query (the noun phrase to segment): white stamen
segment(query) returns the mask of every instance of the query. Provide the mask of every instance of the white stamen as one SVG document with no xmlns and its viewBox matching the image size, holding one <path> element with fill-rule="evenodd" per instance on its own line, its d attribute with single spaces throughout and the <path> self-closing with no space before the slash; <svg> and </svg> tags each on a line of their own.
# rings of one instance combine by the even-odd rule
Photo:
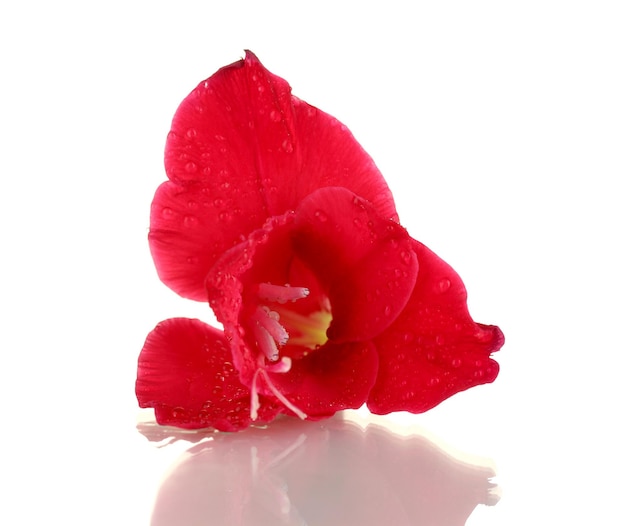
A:
<svg viewBox="0 0 626 526">
<path fill-rule="evenodd" d="M 258 410 L 260 406 L 259 398 L 258 394 L 257 381 L 258 375 L 261 369 L 257 369 L 254 374 L 251 387 L 251 397 L 250 412 L 251 420 L 255 421 L 258 417 Z"/>
<path fill-rule="evenodd" d="M 279 322 L 280 317 L 275 311 L 271 311 L 266 307 L 259 306 L 251 318 L 259 323 L 272 337 L 279 345 L 285 345 L 289 338 L 289 334 Z"/>
<path fill-rule="evenodd" d="M 283 356 L 281 360 L 275 363 L 266 366 L 265 368 L 268 372 L 277 373 L 285 373 L 290 370 L 292 365 L 292 361 L 290 357 Z"/>
<path fill-rule="evenodd" d="M 309 289 L 302 287 L 292 287 L 288 284 L 284 286 L 275 285 L 267 283 L 259 283 L 257 294 L 260 299 L 272 302 L 285 303 L 289 301 L 295 302 L 296 300 L 304 298 L 309 295 Z"/>
<path fill-rule="evenodd" d="M 273 338 L 267 330 L 257 322 L 252 322 L 254 334 L 258 347 L 268 360 L 274 362 L 278 360 L 279 354 L 276 344 Z"/>
</svg>

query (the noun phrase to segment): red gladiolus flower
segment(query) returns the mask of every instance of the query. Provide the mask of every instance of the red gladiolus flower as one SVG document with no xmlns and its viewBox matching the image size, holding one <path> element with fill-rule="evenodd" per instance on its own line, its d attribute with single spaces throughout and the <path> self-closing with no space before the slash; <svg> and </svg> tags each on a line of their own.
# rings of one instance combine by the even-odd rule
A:
<svg viewBox="0 0 626 526">
<path fill-rule="evenodd" d="M 499 328 L 474 323 L 467 310 L 465 289 L 457 273 L 399 225 L 392 196 L 379 170 L 345 127 L 334 118 L 294 97 L 287 82 L 267 71 L 253 54 L 247 51 L 245 59 L 224 68 L 199 85 L 182 103 L 174 118 L 166 146 L 165 163 L 169 180 L 158 188 L 152 206 L 149 242 L 161 281 L 184 297 L 210 302 L 224 333 L 197 320 L 173 319 L 160 323 L 147 339 L 139 358 L 136 392 L 141 407 L 154 407 L 158 423 L 188 428 L 213 427 L 222 430 L 239 430 L 257 419 L 267 423 L 280 412 L 316 420 L 366 403 L 372 412 L 382 414 L 399 410 L 424 412 L 455 393 L 496 379 L 499 365 L 489 357 L 505 342 Z"/>
</svg>

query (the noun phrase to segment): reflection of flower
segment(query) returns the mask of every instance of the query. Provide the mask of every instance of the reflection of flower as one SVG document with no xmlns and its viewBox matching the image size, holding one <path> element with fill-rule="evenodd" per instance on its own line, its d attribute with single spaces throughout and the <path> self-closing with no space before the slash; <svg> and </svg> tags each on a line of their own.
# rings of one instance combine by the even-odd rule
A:
<svg viewBox="0 0 626 526">
<path fill-rule="evenodd" d="M 139 359 L 137 394 L 141 407 L 154 407 L 158 422 L 192 428 L 211 426 L 227 431 L 245 428 L 253 420 L 269 421 L 281 412 L 317 419 L 366 403 L 375 414 L 399 410 L 423 412 L 457 392 L 495 379 L 499 367 L 490 357 L 504 342 L 499 328 L 474 323 L 467 310 L 465 289 L 457 273 L 399 226 L 392 196 L 380 173 L 346 128 L 333 118 L 292 96 L 287 82 L 269 73 L 249 51 L 245 59 L 221 70 L 198 86 L 183 102 L 175 115 L 166 148 L 166 169 L 170 179 L 159 187 L 152 205 L 150 246 L 161 279 L 176 292 L 193 300 L 209 300 L 225 333 L 192 319 L 171 319 L 160 324 L 148 337 Z"/>
<path fill-rule="evenodd" d="M 152 516 L 152 526 L 168 524 L 263 525 L 370 525 L 391 524 L 395 526 L 422 524 L 454 526 L 464 524 L 477 504 L 496 504 L 495 486 L 489 480 L 494 474 L 490 468 L 463 462 L 447 454 L 423 436 L 417 434 L 401 437 L 382 427 L 370 424 L 364 430 L 355 423 L 336 418 L 306 425 L 293 420 L 280 419 L 267 428 L 250 428 L 237 434 L 208 434 L 209 439 L 194 446 L 184 454 L 160 488 Z"/>
</svg>

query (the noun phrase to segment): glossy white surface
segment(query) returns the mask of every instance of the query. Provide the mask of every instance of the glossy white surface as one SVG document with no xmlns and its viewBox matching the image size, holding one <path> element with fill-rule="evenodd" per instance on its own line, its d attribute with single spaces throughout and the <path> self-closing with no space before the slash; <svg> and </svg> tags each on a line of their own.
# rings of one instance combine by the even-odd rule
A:
<svg viewBox="0 0 626 526">
<path fill-rule="evenodd" d="M 494 1 L 420 3 L 410 9 L 400 2 L 317 2 L 308 7 L 290 2 L 35 2 L 0 6 L 0 122 L 1 166 L 0 349 L 1 355 L 0 524 L 154 524 L 424 524 L 420 517 L 432 513 L 432 524 L 476 526 L 546 524 L 619 524 L 624 516 L 620 478 L 626 468 L 623 383 L 625 270 L 623 183 L 626 167 L 625 13 L 620 2 L 560 2 L 550 0 L 512 4 Z M 251 48 L 269 69 L 290 81 L 296 95 L 343 120 L 379 165 L 392 188 L 403 225 L 458 270 L 469 291 L 469 308 L 477 321 L 500 325 L 508 340 L 498 357 L 502 372 L 495 383 L 455 396 L 427 414 L 371 418 L 363 411 L 322 423 L 283 421 L 269 429 L 213 437 L 154 429 L 132 396 L 136 359 L 146 335 L 160 319 L 182 315 L 212 320 L 208 307 L 181 300 L 158 282 L 147 247 L 148 210 L 155 188 L 163 179 L 162 148 L 176 105 L 201 79 L 241 57 L 244 48 Z M 490 496 L 484 464 L 495 466 L 499 503 Z"/>
</svg>

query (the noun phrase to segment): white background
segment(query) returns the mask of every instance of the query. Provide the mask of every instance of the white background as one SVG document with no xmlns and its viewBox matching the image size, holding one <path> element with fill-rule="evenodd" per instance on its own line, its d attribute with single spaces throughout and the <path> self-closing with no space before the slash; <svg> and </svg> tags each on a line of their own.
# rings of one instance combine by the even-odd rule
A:
<svg viewBox="0 0 626 526">
<path fill-rule="evenodd" d="M 625 280 L 623 179 L 626 174 L 626 18 L 621 1 L 409 2 L 228 2 L 23 2 L 0 8 L 0 209 L 1 395 L 2 519 L 6 524 L 147 524 L 156 489 L 176 449 L 156 451 L 134 428 L 138 412 L 133 391 L 137 355 L 147 334 L 158 321 L 175 315 L 211 319 L 208 307 L 181 300 L 158 281 L 146 243 L 149 207 L 154 190 L 163 179 L 162 152 L 171 117 L 182 98 L 201 80 L 252 49 L 269 70 L 289 80 L 296 95 L 343 120 L 374 159 L 392 187 L 403 226 L 455 267 L 466 283 L 471 311 L 477 321 L 500 325 L 508 341 L 497 357 L 502 369 L 496 383 L 457 395 L 426 415 L 395 415 L 421 426 L 460 450 L 494 460 L 503 497 L 495 507 L 477 507 L 467 525 L 616 524 L 624 520 L 623 381 Z"/>
</svg>

